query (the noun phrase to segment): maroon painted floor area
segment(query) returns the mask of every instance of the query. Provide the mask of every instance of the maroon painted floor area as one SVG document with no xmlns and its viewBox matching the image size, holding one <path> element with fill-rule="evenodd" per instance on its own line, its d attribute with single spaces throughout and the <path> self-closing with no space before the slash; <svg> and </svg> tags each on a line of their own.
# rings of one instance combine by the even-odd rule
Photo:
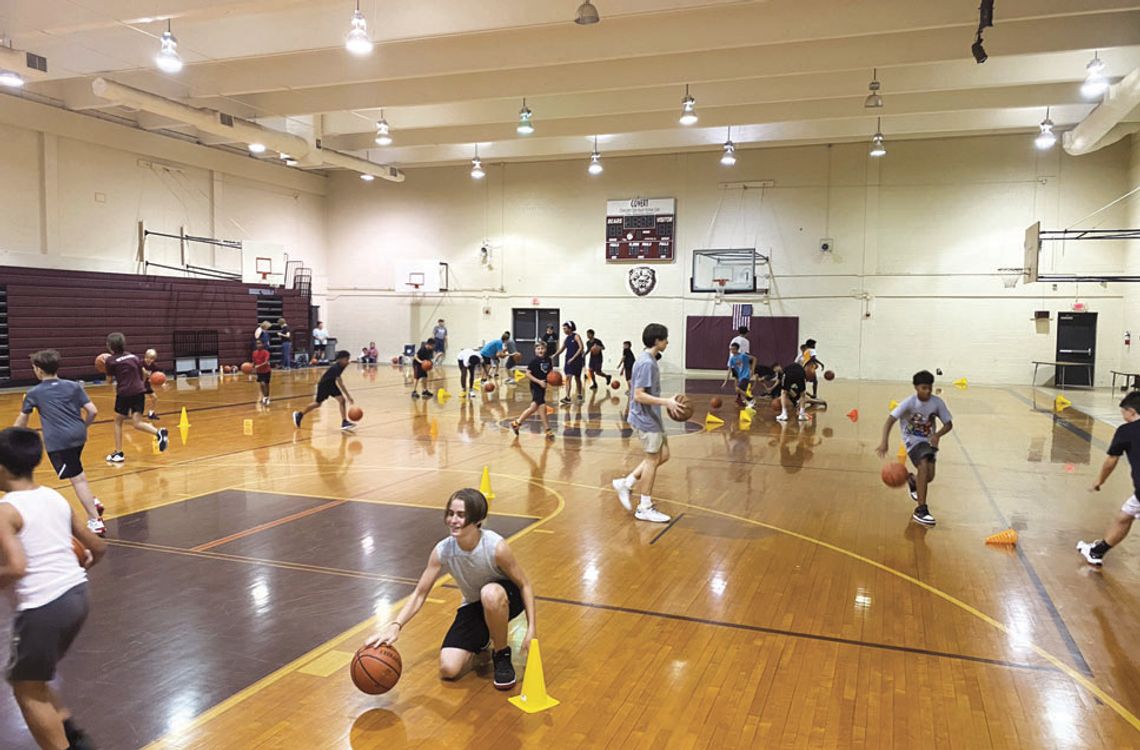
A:
<svg viewBox="0 0 1140 750">
<path fill-rule="evenodd" d="M 404 578 L 418 577 L 433 545 L 442 537 L 442 513 L 438 510 L 355 502 L 335 506 L 197 553 L 124 545 L 141 543 L 185 550 L 331 502 L 276 494 L 226 491 L 127 516 L 108 523 L 108 537 L 121 540 L 91 575 L 92 612 L 77 643 L 61 666 L 59 685 L 67 703 L 101 748 L 132 748 L 144 745 L 373 614 L 378 599 L 396 600 L 410 592 L 412 584 L 272 565 L 277 562 Z M 34 746 L 8 690 L 0 694 L 0 745 L 6 750 L 33 750 Z M 491 516 L 487 526 L 507 536 L 534 522 L 528 518 Z M 224 559 L 213 553 L 259 559 Z"/>
</svg>

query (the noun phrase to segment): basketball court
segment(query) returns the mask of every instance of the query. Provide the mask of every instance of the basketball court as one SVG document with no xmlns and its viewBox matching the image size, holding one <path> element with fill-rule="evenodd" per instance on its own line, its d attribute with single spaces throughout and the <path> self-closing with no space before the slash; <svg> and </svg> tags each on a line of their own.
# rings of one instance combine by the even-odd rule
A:
<svg viewBox="0 0 1140 750">
<path fill-rule="evenodd" d="M 1140 662 L 1131 643 L 1140 624 L 1140 540 L 1129 536 L 1093 567 L 1074 546 L 1099 539 L 1134 489 L 1126 457 L 1098 493 L 1092 490 L 1140 375 L 1131 335 L 1140 331 L 1140 5 L 1131 2 L 883 3 L 873 14 L 858 4 L 647 0 L 585 3 L 172 2 L 163 7 L 14 2 L 0 21 L 0 295 L 0 420 L 15 420 L 36 377 L 30 357 L 54 348 L 63 378 L 81 381 L 98 410 L 82 456 L 90 486 L 105 506 L 106 557 L 88 571 L 89 616 L 50 684 L 99 749 L 661 748 L 1140 748 Z M 507 626 L 517 684 L 497 691 L 490 663 L 456 679 L 440 679 L 440 648 L 463 598 L 456 578 L 443 574 L 395 643 L 403 667 L 389 691 L 369 695 L 354 684 L 356 653 L 408 603 L 445 525 L 449 496 L 476 487 L 489 499 L 485 528 L 503 536 L 534 589 L 536 642 L 521 615 Z M 649 323 L 669 327 L 659 359 L 662 395 L 686 394 L 692 416 L 662 420 L 671 459 L 658 469 L 651 500 L 666 522 L 638 521 L 614 489 L 646 456 L 621 364 L 624 341 L 637 358 Z M 906 486 L 886 486 L 909 454 L 892 424 L 885 459 L 875 455 L 888 418 L 925 370 L 954 420 L 939 444 L 927 526 Z M 109 460 L 118 394 L 95 363 L 116 330 L 135 354 L 156 349 L 156 427 L 168 429 L 169 448 L 127 425 L 121 464 Z M 818 404 L 784 413 L 754 378 L 738 403 L 725 363 L 739 330 L 760 368 L 819 358 Z M 565 346 L 553 363 L 567 382 L 513 431 L 533 396 L 526 370 L 542 340 Z M 38 748 L 7 682 L 0 691 L 0 748 Z M 349 353 L 341 382 L 363 415 L 343 424 L 335 393 L 296 425 L 294 414 L 327 390 L 339 351 Z M 251 351 L 260 323 L 269 323 L 270 403 L 262 403 Z M 602 358 L 572 391 L 567 360 L 574 346 Z M 43 460 L 35 476 L 81 510 L 76 490 Z M 446 344 L 419 390 L 413 363 L 433 339 Z M 462 387 L 460 350 L 499 370 Z"/>
</svg>

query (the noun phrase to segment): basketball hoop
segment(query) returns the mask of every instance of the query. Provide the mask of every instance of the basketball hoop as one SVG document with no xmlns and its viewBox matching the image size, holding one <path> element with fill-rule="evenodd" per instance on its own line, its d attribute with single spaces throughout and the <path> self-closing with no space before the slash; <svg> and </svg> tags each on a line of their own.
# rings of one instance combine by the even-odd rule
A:
<svg viewBox="0 0 1140 750">
<path fill-rule="evenodd" d="M 713 279 L 716 296 L 715 304 L 720 304 L 724 300 L 725 289 L 729 279 L 721 278 Z"/>
<path fill-rule="evenodd" d="M 1001 275 L 1004 288 L 1009 289 L 1015 288 L 1026 272 L 1025 267 L 1011 268 L 998 268 L 997 271 Z"/>
</svg>

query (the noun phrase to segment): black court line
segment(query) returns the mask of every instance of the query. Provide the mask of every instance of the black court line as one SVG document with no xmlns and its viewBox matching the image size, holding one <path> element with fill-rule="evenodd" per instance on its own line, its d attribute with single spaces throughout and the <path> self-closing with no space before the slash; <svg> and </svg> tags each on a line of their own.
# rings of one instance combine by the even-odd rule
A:
<svg viewBox="0 0 1140 750">
<path fill-rule="evenodd" d="M 650 545 L 654 544 L 666 533 L 670 530 L 684 517 L 685 513 L 681 513 L 673 518 L 664 529 L 660 532 L 650 541 Z"/>
<path fill-rule="evenodd" d="M 676 621 L 810 640 L 925 656 L 958 660 L 1003 667 L 1061 674 L 1060 670 L 1051 665 L 1038 665 L 985 657 L 853 639 L 762 626 L 728 622 L 696 617 L 614 605 L 600 604 L 560 598 L 535 595 L 536 600 L 600 610 L 640 615 Z"/>
<path fill-rule="evenodd" d="M 1055 626 L 1076 666 L 1084 676 L 1091 678 L 1094 676 L 1092 670 L 1042 581 L 1020 545 L 1013 545 L 1016 555 Z M 957 443 L 990 505 L 992 510 L 1006 528 L 1011 525 L 998 506 L 988 486 L 983 479 L 978 468 L 957 432 L 952 432 Z"/>
<path fill-rule="evenodd" d="M 1068 420 L 1060 414 L 1053 412 L 1048 412 L 1049 416 L 1066 430 L 1103 450 L 1107 450 L 1108 444 L 1094 436 L 1083 428 Z M 1036 405 L 1032 400 L 1022 394 L 1018 393 L 1011 388 L 1007 388 L 1006 391 L 1015 398 L 1030 406 L 1038 413 L 1043 415 L 1047 412 L 1037 410 Z M 1095 420 L 1096 419 L 1074 407 L 1070 407 L 1076 412 Z"/>
</svg>

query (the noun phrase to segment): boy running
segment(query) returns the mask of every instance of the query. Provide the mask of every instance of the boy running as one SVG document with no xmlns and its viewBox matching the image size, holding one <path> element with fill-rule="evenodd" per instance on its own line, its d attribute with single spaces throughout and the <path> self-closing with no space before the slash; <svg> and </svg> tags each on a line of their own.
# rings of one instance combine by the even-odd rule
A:
<svg viewBox="0 0 1140 750">
<path fill-rule="evenodd" d="M 413 385 L 411 397 L 414 399 L 421 398 L 421 394 L 416 391 L 417 384 L 423 381 L 422 392 L 422 398 L 429 398 L 434 394 L 427 388 L 428 382 L 427 370 L 423 365 L 430 367 L 433 360 L 434 341 L 430 339 L 422 343 L 413 360 Z"/>
<path fill-rule="evenodd" d="M 736 392 L 736 404 L 741 407 L 750 407 L 755 405 L 748 395 L 748 390 L 751 383 L 753 364 L 751 356 L 741 352 L 739 344 L 734 341 L 730 346 L 730 356 L 728 362 L 728 370 L 726 374 L 724 383 L 727 384 L 730 377 L 734 379 L 734 384 Z"/>
<path fill-rule="evenodd" d="M 508 641 L 508 622 L 525 610 L 528 623 L 523 650 L 536 638 L 535 602 L 530 582 L 506 541 L 494 531 L 481 529 L 487 514 L 487 501 L 479 490 L 467 488 L 453 493 L 445 508 L 445 521 L 450 535 L 436 545 L 412 595 L 394 620 L 370 638 L 367 645 L 394 644 L 407 624 L 423 606 L 436 579 L 444 572 L 451 575 L 462 593 L 463 601 L 441 645 L 439 671 L 442 680 L 456 680 L 476 665 L 480 655 L 490 651 L 494 666 L 494 687 L 506 691 L 516 683 Z"/>
<path fill-rule="evenodd" d="M 606 380 L 607 387 L 612 377 L 602 371 L 603 363 L 603 353 L 606 347 L 602 341 L 596 337 L 593 329 L 587 329 L 586 351 L 588 352 L 588 361 L 587 366 L 591 376 L 591 391 L 597 391 L 597 379 L 599 375 Z"/>
<path fill-rule="evenodd" d="M 1079 541 L 1076 548 L 1090 565 L 1100 567 L 1107 552 L 1122 542 L 1129 533 L 1133 523 L 1140 515 L 1140 501 L 1136 500 L 1140 492 L 1140 392 L 1132 391 L 1119 404 L 1125 424 L 1117 428 L 1096 482 L 1091 490 L 1098 491 L 1114 470 L 1121 455 L 1127 455 L 1131 470 L 1133 493 L 1124 504 L 1106 531 L 1104 537 L 1091 543 Z"/>
<path fill-rule="evenodd" d="M 259 403 L 268 407 L 271 401 L 269 396 L 271 375 L 270 352 L 262 341 L 258 340 L 255 344 L 255 348 L 251 355 L 251 359 L 261 395 Z"/>
<path fill-rule="evenodd" d="M 26 393 L 15 427 L 26 428 L 32 411 L 39 410 L 44 442 L 51 462 L 59 479 L 69 479 L 87 516 L 86 526 L 91 532 L 101 536 L 105 534 L 105 528 L 101 518 L 104 507 L 94 495 L 87 480 L 81 460 L 81 455 L 86 442 L 88 429 L 97 416 L 97 409 L 86 393 L 81 383 L 58 378 L 57 374 L 61 358 L 56 350 L 44 350 L 33 354 L 31 358 L 33 369 L 40 383 Z"/>
<path fill-rule="evenodd" d="M 157 412 L 157 396 L 149 377 L 156 372 L 161 372 L 156 363 L 157 353 L 155 349 L 147 349 L 144 354 L 143 365 L 143 374 L 144 378 L 145 392 L 147 399 L 147 419 L 157 422 L 160 418 Z"/>
<path fill-rule="evenodd" d="M 137 356 L 125 351 L 125 335 L 117 331 L 107 335 L 106 344 L 112 356 L 106 360 L 106 368 L 109 376 L 114 378 L 116 385 L 115 413 L 113 430 L 115 450 L 105 458 L 110 463 L 120 464 L 125 462 L 125 456 L 122 449 L 122 434 L 124 420 L 130 419 L 135 430 L 154 435 L 157 439 L 160 452 L 165 452 L 169 443 L 166 428 L 157 429 L 151 425 L 142 421 L 142 416 L 145 409 L 145 389 L 142 365 Z"/>
<path fill-rule="evenodd" d="M 85 568 L 99 562 L 105 551 L 105 543 L 85 526 L 58 492 L 35 483 L 34 470 L 41 460 L 43 445 L 37 433 L 26 428 L 14 427 L 0 431 L 0 490 L 8 494 L 0 499 L 0 589 L 14 589 L 16 613 L 13 634 L 14 662 L 6 675 L 17 703 L 36 743 L 43 749 L 80 749 L 92 747 L 86 734 L 76 726 L 62 700 L 49 684 L 56 674 L 56 668 L 77 636 L 89 611 Z M 75 536 L 90 551 L 84 567 L 77 565 L 71 537 Z"/>
<path fill-rule="evenodd" d="M 546 346 L 541 340 L 534 343 L 535 358 L 528 364 L 526 376 L 530 383 L 532 401 L 525 411 L 515 420 L 510 424 L 514 434 L 518 436 L 521 423 L 537 411 L 540 415 L 547 439 L 554 439 L 555 436 L 549 425 L 545 407 L 546 392 L 549 386 L 546 378 L 553 369 L 552 361 L 546 354 Z"/>
<path fill-rule="evenodd" d="M 940 439 L 953 429 L 952 417 L 942 398 L 932 394 L 934 375 L 926 370 L 915 373 L 912 380 L 916 393 L 906 399 L 893 410 L 886 421 L 881 442 L 875 451 L 881 459 L 887 455 L 890 431 L 895 422 L 899 421 L 905 448 L 917 472 L 908 474 L 908 486 L 911 497 L 917 504 L 912 516 L 913 520 L 925 526 L 934 526 L 936 521 L 929 511 L 927 499 L 928 485 L 934 481 L 936 457 Z M 941 427 L 935 431 L 935 420 L 941 422 Z"/>
<path fill-rule="evenodd" d="M 653 323 L 644 328 L 642 339 L 645 349 L 635 362 L 630 383 L 633 395 L 629 408 L 627 423 L 637 431 L 645 456 L 636 468 L 626 477 L 613 480 L 612 484 L 622 505 L 627 511 L 632 510 L 631 491 L 636 486 L 640 494 L 640 501 L 635 513 L 636 519 L 658 523 L 668 523 L 671 517 L 657 510 L 652 500 L 652 491 L 657 470 L 668 461 L 670 456 L 660 409 L 662 405 L 671 410 L 682 406 L 676 396 L 664 399 L 660 395 L 660 374 L 658 359 L 668 346 L 668 330 L 664 325 Z"/>
<path fill-rule="evenodd" d="M 620 369 L 627 384 L 627 395 L 629 392 L 628 387 L 632 379 L 632 373 L 635 362 L 635 356 L 632 350 L 632 341 L 623 341 L 623 346 L 622 359 L 620 365 Z"/>
<path fill-rule="evenodd" d="M 342 376 L 343 372 L 350 365 L 351 353 L 345 350 L 336 351 L 334 361 L 322 376 L 318 384 L 314 401 L 309 404 L 301 411 L 294 411 L 292 415 L 295 426 L 299 429 L 305 415 L 320 407 L 322 403 L 330 397 L 335 399 L 338 403 L 342 420 L 341 429 L 346 431 L 354 429 L 356 425 L 347 419 L 346 408 L 346 397 L 349 404 L 354 402 L 343 383 Z"/>
</svg>

